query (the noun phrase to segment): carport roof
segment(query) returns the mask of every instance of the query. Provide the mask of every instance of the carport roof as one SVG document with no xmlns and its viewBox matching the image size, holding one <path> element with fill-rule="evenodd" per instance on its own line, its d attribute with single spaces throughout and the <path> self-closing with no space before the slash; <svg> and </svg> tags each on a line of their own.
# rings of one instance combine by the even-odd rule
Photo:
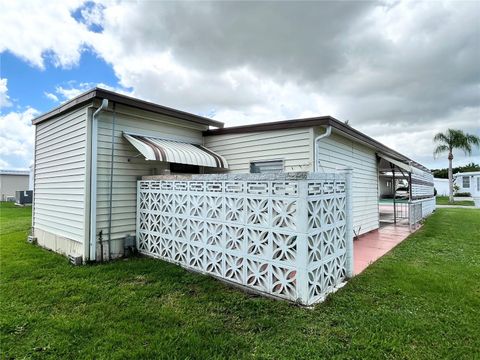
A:
<svg viewBox="0 0 480 360">
<path fill-rule="evenodd" d="M 110 101 L 121 104 L 156 113 L 199 124 L 221 128 L 225 125 L 223 122 L 218 121 L 197 115 L 153 103 L 100 88 L 93 88 L 46 113 L 39 116 L 32 120 L 32 124 L 36 125 L 51 118 L 65 113 L 73 109 L 89 103 L 95 99 L 107 99 Z"/>
</svg>

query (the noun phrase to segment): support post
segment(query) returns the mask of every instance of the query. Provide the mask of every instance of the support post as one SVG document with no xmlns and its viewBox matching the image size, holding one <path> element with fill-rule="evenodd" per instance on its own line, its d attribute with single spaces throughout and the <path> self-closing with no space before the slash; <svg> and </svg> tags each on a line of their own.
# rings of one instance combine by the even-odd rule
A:
<svg viewBox="0 0 480 360">
<path fill-rule="evenodd" d="M 394 219 L 394 223 L 395 225 L 397 221 L 396 208 L 396 185 L 395 172 L 395 168 L 393 164 L 391 164 L 392 174 L 392 180 L 393 198 L 393 207 Z"/>
<path fill-rule="evenodd" d="M 297 241 L 297 254 L 296 265 L 297 271 L 298 297 L 297 301 L 304 305 L 310 305 L 308 290 L 308 261 L 309 263 L 308 251 L 308 180 L 304 180 L 298 182 L 297 222 L 297 230 L 298 234 Z"/>
<path fill-rule="evenodd" d="M 354 274 L 354 257 L 353 234 L 353 188 L 352 184 L 353 174 L 353 169 L 346 169 L 345 173 L 346 183 L 346 273 L 347 277 L 351 278 Z"/>
<path fill-rule="evenodd" d="M 408 174 L 408 184 L 409 190 L 408 209 L 409 228 L 410 233 L 412 230 L 412 207 L 413 209 L 412 202 L 412 175 L 410 171 Z"/>
</svg>

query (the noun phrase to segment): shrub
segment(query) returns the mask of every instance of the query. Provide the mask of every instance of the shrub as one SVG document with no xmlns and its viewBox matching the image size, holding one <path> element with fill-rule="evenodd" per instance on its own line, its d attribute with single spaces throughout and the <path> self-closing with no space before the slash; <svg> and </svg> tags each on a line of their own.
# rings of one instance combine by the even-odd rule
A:
<svg viewBox="0 0 480 360">
<path fill-rule="evenodd" d="M 456 195 L 454 196 L 459 197 L 471 197 L 471 193 L 467 192 L 458 192 L 454 194 Z"/>
</svg>

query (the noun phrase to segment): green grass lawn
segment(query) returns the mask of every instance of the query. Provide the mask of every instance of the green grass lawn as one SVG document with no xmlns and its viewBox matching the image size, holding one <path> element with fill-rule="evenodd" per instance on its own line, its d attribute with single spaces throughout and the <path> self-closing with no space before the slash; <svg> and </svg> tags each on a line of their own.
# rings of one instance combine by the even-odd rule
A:
<svg viewBox="0 0 480 360">
<path fill-rule="evenodd" d="M 436 204 L 439 205 L 448 205 L 467 206 L 474 206 L 474 202 L 470 200 L 467 200 L 455 201 L 452 203 L 449 202 L 449 197 L 447 196 L 436 196 Z"/>
<path fill-rule="evenodd" d="M 421 229 L 391 252 L 313 310 L 298 307 L 288 303 L 249 295 L 206 276 L 191 273 L 177 266 L 153 259 L 137 258 L 100 265 L 73 267 L 63 257 L 25 242 L 30 223 L 30 209 L 1 204 L 1 233 L 0 342 L 2 358 L 75 359 L 86 358 L 191 359 L 244 358 L 279 359 L 305 358 L 380 359 L 390 358 L 413 359 L 478 359 L 480 346 L 480 211 L 465 209 L 441 209 L 427 220 Z"/>
</svg>

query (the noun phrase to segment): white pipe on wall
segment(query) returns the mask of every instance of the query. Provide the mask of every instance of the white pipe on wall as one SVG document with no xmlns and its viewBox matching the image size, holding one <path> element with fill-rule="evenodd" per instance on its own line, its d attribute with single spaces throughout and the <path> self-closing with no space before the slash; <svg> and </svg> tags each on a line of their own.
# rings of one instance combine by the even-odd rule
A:
<svg viewBox="0 0 480 360">
<path fill-rule="evenodd" d="M 91 165 L 90 188 L 91 193 L 90 194 L 90 254 L 89 259 L 92 261 L 96 261 L 96 206 L 97 184 L 97 159 L 98 137 L 98 124 L 97 115 L 108 108 L 108 99 L 103 99 L 100 107 L 96 110 L 92 116 L 92 138 Z"/>
<path fill-rule="evenodd" d="M 315 147 L 314 151 L 315 157 L 314 161 L 315 161 L 314 167 L 314 171 L 317 172 L 319 171 L 319 156 L 318 141 L 324 138 L 326 138 L 330 136 L 331 135 L 332 127 L 329 125 L 326 129 L 325 133 L 322 134 L 316 137 L 314 141 L 314 147 Z"/>
</svg>

